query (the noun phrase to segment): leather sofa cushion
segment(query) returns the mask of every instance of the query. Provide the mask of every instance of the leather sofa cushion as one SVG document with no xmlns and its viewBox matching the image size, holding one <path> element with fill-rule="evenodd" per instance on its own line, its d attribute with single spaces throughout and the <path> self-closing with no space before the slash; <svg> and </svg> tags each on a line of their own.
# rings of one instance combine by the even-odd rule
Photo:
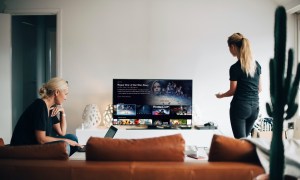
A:
<svg viewBox="0 0 300 180">
<path fill-rule="evenodd" d="M 68 159 L 68 155 L 66 147 L 67 144 L 64 142 L 59 142 L 55 143 L 39 145 L 32 145 L 12 146 L 1 146 L 0 149 L 0 159 L 38 159 L 59 160 L 64 160 Z"/>
<path fill-rule="evenodd" d="M 0 138 L 0 147 L 3 146 L 4 146 L 4 142 L 2 138 Z"/>
<path fill-rule="evenodd" d="M 255 147 L 253 144 L 246 140 L 240 139 L 236 139 L 229 137 L 228 137 L 221 135 L 217 135 L 215 134 L 212 139 L 211 145 L 209 153 L 209 161 L 227 161 L 244 162 L 248 162 L 259 163 L 259 160 L 256 151 Z"/>
<path fill-rule="evenodd" d="M 184 158 L 185 142 L 181 134 L 174 134 L 176 135 L 163 136 L 151 138 L 137 139 L 116 139 L 108 138 L 90 137 L 86 145 L 86 160 L 91 161 L 178 161 L 183 162 Z"/>
</svg>

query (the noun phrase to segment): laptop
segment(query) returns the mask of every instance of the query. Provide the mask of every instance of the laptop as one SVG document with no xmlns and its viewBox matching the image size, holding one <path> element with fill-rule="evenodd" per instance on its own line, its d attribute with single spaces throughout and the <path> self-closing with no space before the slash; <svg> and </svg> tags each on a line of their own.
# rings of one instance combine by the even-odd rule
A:
<svg viewBox="0 0 300 180">
<path fill-rule="evenodd" d="M 113 138 L 118 130 L 116 127 L 111 125 L 107 132 L 106 133 L 104 137 L 105 138 Z"/>
<path fill-rule="evenodd" d="M 104 137 L 105 138 L 113 138 L 118 130 L 117 128 L 111 125 L 107 132 L 106 133 Z M 80 152 L 86 152 L 86 145 L 82 145 L 84 146 L 78 146 L 78 147 L 77 151 Z"/>
</svg>

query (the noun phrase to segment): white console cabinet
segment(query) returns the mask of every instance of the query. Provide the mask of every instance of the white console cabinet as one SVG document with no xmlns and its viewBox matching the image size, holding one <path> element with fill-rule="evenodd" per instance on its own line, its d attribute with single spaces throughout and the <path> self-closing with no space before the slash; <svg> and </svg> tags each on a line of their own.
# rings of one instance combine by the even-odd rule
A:
<svg viewBox="0 0 300 180">
<path fill-rule="evenodd" d="M 198 147 L 210 147 L 210 145 L 213 134 L 220 134 L 220 132 L 216 129 L 207 129 L 203 130 L 191 129 L 140 129 L 136 128 L 133 129 L 127 126 L 114 126 L 118 128 L 118 130 L 114 138 L 123 139 L 135 139 L 155 137 L 176 134 L 180 133 L 183 137 L 185 140 L 185 144 L 188 145 L 194 145 Z M 78 138 L 80 144 L 85 145 L 90 136 L 97 137 L 104 137 L 108 129 L 107 127 L 96 127 L 98 128 L 82 129 L 76 129 L 76 134 Z"/>
</svg>

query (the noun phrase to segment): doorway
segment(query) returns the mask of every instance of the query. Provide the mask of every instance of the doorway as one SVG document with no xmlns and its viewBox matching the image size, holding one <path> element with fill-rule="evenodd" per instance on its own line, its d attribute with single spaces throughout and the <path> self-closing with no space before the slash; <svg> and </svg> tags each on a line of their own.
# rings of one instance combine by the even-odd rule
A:
<svg viewBox="0 0 300 180">
<path fill-rule="evenodd" d="M 32 103 L 35 99 L 39 97 L 38 91 L 44 82 L 57 75 L 56 44 L 57 19 L 56 15 L 13 15 L 11 25 L 12 35 L 12 105 L 13 109 L 12 118 L 12 127 L 14 128 L 20 116 L 28 105 Z"/>
</svg>

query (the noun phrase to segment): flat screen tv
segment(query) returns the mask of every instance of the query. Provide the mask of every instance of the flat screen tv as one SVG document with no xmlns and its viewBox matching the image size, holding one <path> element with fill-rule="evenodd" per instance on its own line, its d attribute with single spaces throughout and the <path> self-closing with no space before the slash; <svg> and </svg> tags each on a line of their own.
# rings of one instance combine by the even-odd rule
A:
<svg viewBox="0 0 300 180">
<path fill-rule="evenodd" d="M 168 126 L 183 125 L 192 126 L 192 80 L 180 79 L 113 79 L 113 125 L 164 125 Z"/>
</svg>

